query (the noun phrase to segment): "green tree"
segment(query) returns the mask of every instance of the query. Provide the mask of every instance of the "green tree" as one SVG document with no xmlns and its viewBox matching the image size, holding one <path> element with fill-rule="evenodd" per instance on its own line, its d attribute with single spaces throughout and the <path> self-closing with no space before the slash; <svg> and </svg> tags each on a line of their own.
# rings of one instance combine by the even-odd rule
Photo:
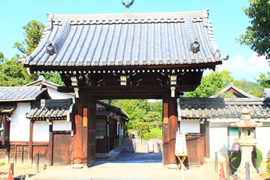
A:
<svg viewBox="0 0 270 180">
<path fill-rule="evenodd" d="M 42 75 L 48 80 L 56 84 L 63 86 L 65 85 L 61 78 L 61 75 L 58 73 L 54 72 L 52 73 L 38 73 L 38 76 Z"/>
<path fill-rule="evenodd" d="M 187 97 L 201 97 L 199 98 L 208 97 L 212 95 L 213 95 L 233 81 L 233 77 L 230 74 L 232 73 L 229 71 L 224 70 L 220 72 L 215 71 L 210 73 L 209 75 L 205 76 L 202 77 L 201 83 L 194 91 L 187 93 Z"/>
<path fill-rule="evenodd" d="M 18 48 L 19 51 L 25 54 L 30 54 L 34 51 L 38 44 L 40 40 L 43 33 L 45 27 L 44 24 L 36 20 L 32 20 L 25 26 L 23 26 L 23 29 L 26 31 L 22 34 L 24 34 L 25 38 L 23 42 L 22 43 L 18 42 L 15 43 L 13 47 L 16 48 Z M 63 86 L 64 84 L 59 73 L 39 73 L 36 75 L 42 75 L 47 79 L 50 81 Z"/>
<path fill-rule="evenodd" d="M 45 27 L 44 24 L 36 20 L 32 20 L 25 26 L 23 26 L 23 28 L 25 31 L 25 33 L 23 33 L 25 37 L 24 41 L 22 43 L 18 42 L 15 43 L 13 47 L 15 48 L 19 48 L 17 49 L 24 54 L 31 54 L 37 46 L 40 40 L 43 33 Z"/>
<path fill-rule="evenodd" d="M 246 30 L 245 34 L 240 34 L 240 38 L 237 41 L 241 43 L 239 44 L 244 44 L 249 46 L 249 47 L 260 55 L 260 56 L 265 55 L 267 59 L 269 59 L 270 47 L 270 38 L 269 40 L 270 34 L 270 0 L 249 0 L 250 4 L 248 8 L 244 8 L 244 13 L 251 19 L 250 23 L 252 24 L 246 28 Z"/>
<path fill-rule="evenodd" d="M 261 86 L 264 88 L 270 88 L 270 82 L 269 84 L 270 76 L 270 72 L 267 72 L 266 75 L 262 73 L 261 72 L 258 79 L 255 79 L 260 85 Z"/>
<path fill-rule="evenodd" d="M 4 55 L 1 51 L 0 53 L 0 63 L 3 63 L 4 59 Z"/>
<path fill-rule="evenodd" d="M 160 112 L 149 111 L 143 118 L 145 122 L 149 123 L 150 128 L 161 128 L 162 126 L 162 118 L 160 114 L 158 113 Z"/>
<path fill-rule="evenodd" d="M 143 122 L 143 118 L 147 112 L 145 109 L 140 106 L 142 101 L 140 100 L 135 100 L 131 99 L 133 100 L 112 100 L 112 105 L 116 106 L 120 108 L 128 114 L 130 118 L 130 120 L 129 120 L 131 123 L 127 125 L 127 128 L 130 129 L 136 129 L 136 124 L 139 122 Z"/>
<path fill-rule="evenodd" d="M 234 86 L 235 86 L 254 96 L 258 97 L 262 97 L 263 91 L 263 87 L 258 83 L 250 82 L 245 80 L 239 81 L 241 80 L 236 80 L 233 82 Z"/>
<path fill-rule="evenodd" d="M 3 63 L 1 64 L 0 65 L 0 86 L 21 86 L 29 83 L 37 79 L 36 75 L 32 75 L 28 74 L 26 69 L 22 66 L 24 65 L 22 64 L 17 63 L 16 59 L 18 55 L 15 55 L 11 60 L 5 59 Z"/>
</svg>

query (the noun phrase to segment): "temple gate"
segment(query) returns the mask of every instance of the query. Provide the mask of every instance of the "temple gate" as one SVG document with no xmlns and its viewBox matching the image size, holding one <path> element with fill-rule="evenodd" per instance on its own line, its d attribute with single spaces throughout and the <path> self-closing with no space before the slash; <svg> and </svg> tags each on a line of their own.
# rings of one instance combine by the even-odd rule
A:
<svg viewBox="0 0 270 180">
<path fill-rule="evenodd" d="M 163 99 L 163 165 L 176 163 L 175 152 L 175 137 L 178 126 L 177 117 L 177 99 L 181 92 L 194 90 L 199 85 L 204 69 L 211 69 L 215 71 L 215 67 L 228 57 L 222 55 L 215 42 L 211 23 L 208 19 L 209 10 L 193 12 L 155 13 L 92 14 L 78 14 L 74 15 L 62 14 L 48 14 L 48 22 L 40 43 L 34 52 L 24 59 L 18 60 L 30 69 L 31 73 L 39 72 L 59 72 L 66 86 L 57 90 L 64 92 L 74 92 L 76 97 L 73 145 L 73 157 L 72 162 L 76 164 L 93 165 L 95 158 L 95 103 L 97 99 Z"/>
</svg>

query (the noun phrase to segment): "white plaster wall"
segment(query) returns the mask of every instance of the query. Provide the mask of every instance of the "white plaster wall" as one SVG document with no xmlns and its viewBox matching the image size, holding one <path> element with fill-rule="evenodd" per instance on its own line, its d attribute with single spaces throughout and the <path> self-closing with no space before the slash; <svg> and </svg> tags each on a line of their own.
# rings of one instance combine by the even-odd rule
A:
<svg viewBox="0 0 270 180">
<path fill-rule="evenodd" d="M 191 133 L 200 133 L 200 124 L 199 120 L 181 120 L 180 123 L 180 132 Z"/>
<path fill-rule="evenodd" d="M 10 141 L 29 141 L 30 129 L 30 120 L 26 118 L 26 113 L 29 111 L 30 107 L 30 103 L 17 103 L 17 107 L 15 111 L 13 113 L 11 117 L 10 137 Z"/>
<path fill-rule="evenodd" d="M 54 99 L 62 99 L 73 98 L 74 96 L 70 94 L 66 93 L 61 93 L 56 90 L 57 89 L 48 88 L 48 92 L 51 98 Z"/>
<path fill-rule="evenodd" d="M 258 141 L 257 148 L 261 150 L 263 155 L 264 160 L 266 157 L 267 159 L 267 154 L 269 150 L 270 152 L 270 138 L 269 134 L 270 130 L 270 127 L 257 127 L 256 130 L 256 138 Z"/>
<path fill-rule="evenodd" d="M 228 134 L 227 127 L 211 127 L 211 125 L 210 123 L 209 134 L 210 152 L 210 159 L 215 158 L 215 152 L 218 152 L 218 158 L 226 158 L 227 154 L 228 146 L 228 137 L 227 132 Z"/>
<path fill-rule="evenodd" d="M 70 121 L 62 120 L 56 120 L 58 121 L 53 121 L 53 131 L 68 131 L 72 130 L 72 125 Z"/>
<path fill-rule="evenodd" d="M 37 141 L 48 142 L 49 140 L 49 126 L 48 122 L 40 121 L 35 121 L 33 128 L 33 141 Z"/>
</svg>

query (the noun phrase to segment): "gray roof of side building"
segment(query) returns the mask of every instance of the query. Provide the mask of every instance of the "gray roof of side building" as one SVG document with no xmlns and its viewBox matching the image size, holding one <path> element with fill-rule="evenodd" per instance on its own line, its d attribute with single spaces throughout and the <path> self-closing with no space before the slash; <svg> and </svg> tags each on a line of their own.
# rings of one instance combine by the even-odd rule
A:
<svg viewBox="0 0 270 180">
<path fill-rule="evenodd" d="M 213 33 L 211 21 L 208 20 L 209 13 L 208 9 L 203 11 L 185 12 L 157 13 L 133 13 L 111 14 L 52 14 L 48 13 L 48 23 L 40 42 L 38 46 L 32 54 L 23 59 L 17 60 L 30 67 L 44 67 L 43 70 L 49 70 L 53 68 L 77 66 L 76 67 L 126 66 L 171 65 L 208 64 L 220 64 L 222 60 L 228 59 L 228 56 L 222 55 L 216 44 Z M 192 51 L 190 46 L 196 47 L 199 43 L 199 52 Z"/>
<path fill-rule="evenodd" d="M 0 102 L 16 102 L 29 101 L 33 101 L 35 100 L 42 95 L 47 93 L 46 89 L 42 89 L 41 86 L 36 86 L 28 87 L 23 86 L 19 87 L 0 87 Z"/>
<path fill-rule="evenodd" d="M 240 118 L 242 114 L 241 113 L 242 109 L 247 108 L 250 112 L 251 118 L 270 118 L 270 101 L 262 98 L 191 98 L 181 97 L 178 106 L 178 113 L 179 119 L 198 119 L 221 118 Z"/>
<path fill-rule="evenodd" d="M 270 88 L 265 88 L 263 94 L 263 98 L 270 98 Z"/>
<path fill-rule="evenodd" d="M 232 89 L 237 92 L 242 96 L 245 98 L 258 98 L 246 92 L 241 89 L 240 89 L 233 85 L 233 83 L 230 83 L 229 85 L 224 88 L 214 95 L 213 95 L 209 97 L 214 98 L 218 96 L 217 94 L 220 93 L 224 93 L 230 90 L 231 89 Z"/>
</svg>

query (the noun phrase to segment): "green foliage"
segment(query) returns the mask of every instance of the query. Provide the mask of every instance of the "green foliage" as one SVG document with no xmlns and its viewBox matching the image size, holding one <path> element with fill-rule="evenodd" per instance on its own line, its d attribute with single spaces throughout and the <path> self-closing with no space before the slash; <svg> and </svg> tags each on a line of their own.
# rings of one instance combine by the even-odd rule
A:
<svg viewBox="0 0 270 180">
<path fill-rule="evenodd" d="M 143 137 L 144 134 L 148 132 L 149 132 L 149 124 L 145 122 L 138 122 L 136 125 L 137 135 Z"/>
<path fill-rule="evenodd" d="M 240 151 L 238 152 L 233 152 L 231 156 L 231 165 L 232 163 L 231 170 L 232 174 L 234 174 L 237 170 L 238 166 L 239 167 L 241 160 L 241 153 Z M 257 148 L 256 148 L 257 164 L 257 168 L 259 168 L 263 159 L 262 152 Z M 252 161 L 254 165 L 255 163 L 255 158 L 256 157 L 252 156 Z"/>
<path fill-rule="evenodd" d="M 268 162 L 266 168 L 267 172 L 270 173 L 270 162 Z"/>
<path fill-rule="evenodd" d="M 0 65 L 0 86 L 21 86 L 29 83 L 37 79 L 37 76 L 35 75 L 29 75 L 27 71 L 23 66 L 23 64 L 17 63 L 16 58 L 18 56 L 16 56 L 11 59 L 12 60 L 5 59 L 3 63 L 1 64 Z"/>
<path fill-rule="evenodd" d="M 161 115 L 158 112 L 150 111 L 143 117 L 144 121 L 149 123 L 150 128 L 161 128 L 162 126 L 162 119 Z"/>
<path fill-rule="evenodd" d="M 0 62 L 1 64 L 4 60 L 4 55 L 1 51 L 0 53 Z"/>
<path fill-rule="evenodd" d="M 150 132 L 146 133 L 145 133 L 142 138 L 143 140 L 147 140 L 154 139 L 155 138 L 155 134 L 154 134 Z"/>
<path fill-rule="evenodd" d="M 201 83 L 193 92 L 189 92 L 187 95 L 187 97 L 201 97 L 199 98 L 208 97 L 212 95 L 213 95 L 233 81 L 233 77 L 230 74 L 232 73 L 229 71 L 224 70 L 220 72 L 213 72 L 206 76 L 203 76 L 201 82 Z"/>
<path fill-rule="evenodd" d="M 252 82 L 246 81 L 247 80 L 238 81 L 240 80 L 236 80 L 233 82 L 234 86 L 235 86 L 254 96 L 258 97 L 262 97 L 263 92 L 263 88 L 260 84 Z"/>
<path fill-rule="evenodd" d="M 150 132 L 144 134 L 142 138 L 143 140 L 147 140 L 157 138 L 162 138 L 162 130 L 161 129 L 153 128 L 155 129 L 150 129 Z"/>
<path fill-rule="evenodd" d="M 65 85 L 61 78 L 60 74 L 56 72 L 52 73 L 38 73 L 38 76 L 42 75 L 48 80 L 56 84 L 63 86 Z"/>
<path fill-rule="evenodd" d="M 270 88 L 270 81 L 269 83 L 270 77 L 270 72 L 269 73 L 268 71 L 266 75 L 262 73 L 261 72 L 258 79 L 255 79 L 260 85 L 261 86 L 264 88 Z"/>
<path fill-rule="evenodd" d="M 18 48 L 18 50 L 25 54 L 31 54 L 37 46 L 40 40 L 43 33 L 45 27 L 44 24 L 36 20 L 32 20 L 25 26 L 23 26 L 23 28 L 25 31 L 25 33 L 23 33 L 25 37 L 24 41 L 22 43 L 18 42 L 15 43 L 13 47 L 16 48 Z"/>
<path fill-rule="evenodd" d="M 0 166 L 3 166 L 7 163 L 4 162 L 0 162 Z"/>
<path fill-rule="evenodd" d="M 250 23 L 252 24 L 246 28 L 246 30 L 245 34 L 240 34 L 240 38 L 237 41 L 241 44 L 248 45 L 249 47 L 260 55 L 266 55 L 266 58 L 269 59 L 270 47 L 270 41 L 269 37 L 270 33 L 269 34 L 270 24 L 270 1 L 268 0 L 249 0 L 250 4 L 249 8 L 244 8 L 244 11 L 247 16 L 251 19 Z"/>
<path fill-rule="evenodd" d="M 142 102 L 141 100 L 112 100 L 112 105 L 116 106 L 120 108 L 128 114 L 132 123 L 128 124 L 127 127 L 129 129 L 136 129 L 136 124 L 139 122 L 143 122 L 143 118 L 147 111 L 140 106 Z M 145 101 L 147 101 L 146 99 Z"/>
</svg>

